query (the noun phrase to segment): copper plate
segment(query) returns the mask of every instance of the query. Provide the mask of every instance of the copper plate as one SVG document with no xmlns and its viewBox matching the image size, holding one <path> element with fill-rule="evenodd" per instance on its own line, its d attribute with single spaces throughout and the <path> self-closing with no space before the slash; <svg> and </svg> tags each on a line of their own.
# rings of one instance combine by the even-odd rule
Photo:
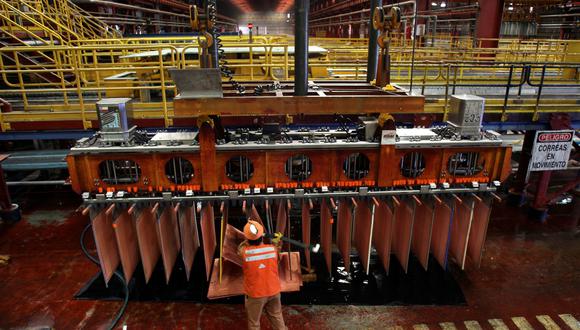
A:
<svg viewBox="0 0 580 330">
<path fill-rule="evenodd" d="M 484 198 L 481 200 L 475 200 L 473 221 L 469 239 L 467 254 L 471 263 L 477 268 L 479 268 L 481 264 L 482 255 L 488 227 L 491 211 L 491 200 Z"/>
<path fill-rule="evenodd" d="M 281 200 L 278 202 L 277 213 L 276 232 L 283 233 L 285 233 L 286 228 L 288 219 L 287 220 L 288 214 L 286 204 L 287 206 L 287 204 L 286 200 Z"/>
<path fill-rule="evenodd" d="M 201 228 L 205 262 L 206 272 L 206 276 L 209 281 L 211 272 L 211 268 L 215 251 L 217 245 L 216 240 L 216 233 L 214 219 L 214 212 L 212 203 L 208 203 L 201 209 Z M 218 262 L 219 265 L 219 259 Z"/>
<path fill-rule="evenodd" d="M 426 271 L 428 266 L 429 255 L 431 240 L 434 212 L 432 205 L 427 201 L 422 201 L 422 204 L 416 206 L 413 229 L 412 242 L 412 251 Z"/>
<path fill-rule="evenodd" d="M 379 200 L 379 204 L 376 208 L 375 213 L 375 218 L 373 232 L 373 244 L 381 261 L 385 271 L 387 274 L 389 273 L 390 259 L 392 235 L 394 224 L 394 220 L 393 211 L 385 201 Z"/>
<path fill-rule="evenodd" d="M 310 241 L 311 229 L 310 204 L 309 200 L 304 200 L 302 203 L 302 210 L 301 214 L 302 220 L 302 239 L 305 244 L 309 245 L 311 240 Z M 306 248 L 304 251 L 307 269 L 310 269 L 311 267 L 310 251 Z"/>
<path fill-rule="evenodd" d="M 171 204 L 167 204 L 161 212 L 157 222 L 157 227 L 159 238 L 163 263 L 165 272 L 166 282 L 169 282 L 179 249 L 179 236 L 175 237 L 177 225 L 176 216 L 176 212 L 174 208 Z"/>
<path fill-rule="evenodd" d="M 244 295 L 243 282 L 243 272 L 242 268 L 226 260 L 223 262 L 223 268 L 221 284 L 219 282 L 219 275 L 213 271 L 209 285 L 208 294 L 208 299 L 216 299 L 240 295 Z M 292 252 L 291 256 L 292 267 L 289 268 L 288 257 L 288 253 L 281 253 L 281 258 L 279 262 L 279 273 L 282 292 L 288 292 L 299 291 L 302 284 L 302 278 L 300 268 L 300 261 L 299 252 Z M 213 267 L 217 269 L 220 260 L 215 258 Z M 290 277 L 290 268 L 292 269 L 292 274 Z"/>
<path fill-rule="evenodd" d="M 153 209 L 150 207 L 144 207 L 141 211 L 137 219 L 136 228 L 137 226 L 137 236 L 138 242 L 146 283 L 148 283 L 158 260 L 161 254 L 158 239 L 155 216 L 153 214 Z"/>
<path fill-rule="evenodd" d="M 135 223 L 132 216 L 128 212 L 128 210 L 124 210 L 119 213 L 113 225 L 115 230 L 115 234 L 121 262 L 123 269 L 125 280 L 128 281 L 131 279 L 134 272 L 139 261 L 139 251 L 136 230 Z"/>
<path fill-rule="evenodd" d="M 350 200 L 346 199 L 347 200 L 340 200 L 338 207 L 337 222 L 337 242 L 338 248 L 343 258 L 346 272 L 350 272 L 350 261 L 352 234 L 352 208 Z"/>
<path fill-rule="evenodd" d="M 473 213 L 474 199 L 467 197 L 463 197 L 463 204 L 455 200 L 455 213 L 451 224 L 450 243 L 449 253 L 451 258 L 459 265 L 462 270 L 464 269 L 468 242 L 473 218 Z"/>
<path fill-rule="evenodd" d="M 228 261 L 240 267 L 242 266 L 242 259 L 238 252 L 238 247 L 245 239 L 243 232 L 242 232 L 233 226 L 228 224 L 225 231 L 223 250 L 223 258 Z"/>
<path fill-rule="evenodd" d="M 251 207 L 248 208 L 247 206 L 246 210 L 246 214 L 247 218 L 250 218 L 258 222 L 263 225 L 264 225 L 261 217 L 260 216 L 255 204 L 252 203 Z"/>
<path fill-rule="evenodd" d="M 401 200 L 400 204 L 395 207 L 395 223 L 393 232 L 392 245 L 393 251 L 400 263 L 405 273 L 407 274 L 413 228 L 414 215 L 415 211 L 415 203 L 411 200 L 407 201 Z"/>
<path fill-rule="evenodd" d="M 331 273 L 332 239 L 332 223 L 333 221 L 331 212 L 325 199 L 322 199 L 320 203 L 320 237 L 321 245 L 325 259 L 327 267 L 328 272 Z"/>
<path fill-rule="evenodd" d="M 182 258 L 184 262 L 187 280 L 189 280 L 192 266 L 195 256 L 200 245 L 196 219 L 196 213 L 194 208 L 190 206 L 185 207 L 181 207 L 178 213 L 178 215 L 182 248 Z"/>
<path fill-rule="evenodd" d="M 450 227 L 451 219 L 453 212 L 450 206 L 443 199 L 443 203 L 436 203 L 434 207 L 434 218 L 431 243 L 431 251 L 434 257 L 443 268 L 446 269 Z"/>
<path fill-rule="evenodd" d="M 374 204 L 365 200 L 358 200 L 355 209 L 355 218 L 354 225 L 355 223 L 354 244 L 359 254 L 360 260 L 367 275 L 369 271 L 369 267 L 371 243 L 371 238 L 373 226 L 374 210 Z"/>
<path fill-rule="evenodd" d="M 106 286 L 119 265 L 120 258 L 118 253 L 118 249 L 114 231 L 112 224 L 112 213 L 115 205 L 111 205 L 108 209 L 101 210 L 92 220 L 92 227 L 95 241 L 100 264 Z"/>
</svg>

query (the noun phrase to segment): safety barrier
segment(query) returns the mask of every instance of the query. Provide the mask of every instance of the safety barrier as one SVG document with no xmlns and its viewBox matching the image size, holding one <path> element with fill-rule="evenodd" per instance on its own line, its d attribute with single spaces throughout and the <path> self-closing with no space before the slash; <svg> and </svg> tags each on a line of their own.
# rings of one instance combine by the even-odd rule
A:
<svg viewBox="0 0 580 330">
<path fill-rule="evenodd" d="M 184 38 L 181 43 L 171 44 L 148 43 L 106 44 L 89 44 L 74 46 L 59 45 L 4 47 L 0 49 L 0 97 L 9 100 L 13 107 L 13 112 L 0 114 L 0 123 L 3 131 L 10 130 L 12 122 L 67 120 L 81 120 L 84 128 L 91 128 L 96 100 L 105 97 L 130 97 L 135 99 L 136 114 L 142 118 L 163 118 L 166 126 L 172 126 L 172 111 L 171 98 L 178 93 L 167 72 L 167 68 L 199 67 L 200 45 L 195 41 L 187 43 Z M 537 119 L 539 113 L 556 111 L 575 112 L 580 110 L 575 100 L 563 97 L 548 98 L 541 94 L 541 88 L 552 87 L 571 90 L 578 87 L 578 53 L 567 52 L 556 55 L 575 61 L 568 64 L 541 62 L 503 61 L 498 48 L 494 58 L 453 57 L 454 51 L 436 53 L 427 47 L 416 49 L 416 61 L 412 72 L 408 49 L 393 49 L 391 75 L 393 83 L 408 85 L 412 81 L 413 91 L 434 99 L 426 103 L 426 112 L 446 113 L 449 107 L 447 101 L 457 88 L 485 86 L 507 90 L 504 95 L 488 101 L 486 111 L 500 113 L 505 121 L 510 112 L 531 113 Z M 291 80 L 294 63 L 288 40 L 284 43 L 270 43 L 274 39 L 258 38 L 252 44 L 235 41 L 236 37 L 224 39 L 224 49 L 228 57 L 228 66 L 234 70 L 238 80 Z M 357 52 L 340 51 L 333 49 L 322 51 L 311 57 L 309 66 L 313 79 L 364 79 L 366 75 L 366 50 L 361 49 Z M 541 52 L 530 52 L 540 60 L 557 56 L 543 48 Z M 522 85 L 540 91 L 535 99 L 521 93 Z M 40 55 L 55 60 L 38 62 L 26 60 Z M 437 96 L 429 90 L 438 88 Z M 335 57 L 342 52 L 345 58 Z M 444 53 L 447 60 L 439 60 Z"/>
</svg>

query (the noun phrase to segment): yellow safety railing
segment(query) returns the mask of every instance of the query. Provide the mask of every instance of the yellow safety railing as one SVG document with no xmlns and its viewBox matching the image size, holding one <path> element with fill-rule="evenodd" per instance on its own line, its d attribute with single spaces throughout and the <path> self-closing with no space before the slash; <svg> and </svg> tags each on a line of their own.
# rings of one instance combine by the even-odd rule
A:
<svg viewBox="0 0 580 330">
<path fill-rule="evenodd" d="M 180 39 L 172 44 L 148 42 L 96 44 L 28 46 L 0 48 L 0 98 L 12 100 L 15 111 L 0 115 L 0 127 L 4 130 L 11 130 L 11 123 L 38 120 L 80 120 L 85 128 L 90 128 L 95 115 L 94 108 L 96 100 L 106 97 L 130 97 L 134 99 L 137 118 L 162 118 L 166 126 L 171 126 L 173 117 L 171 99 L 178 92 L 167 72 L 168 68 L 199 67 L 200 44 L 195 40 Z M 518 82 L 575 88 L 580 87 L 578 79 L 578 58 L 580 51 L 576 42 L 565 42 L 567 51 L 560 54 L 569 64 L 560 65 L 539 59 L 552 59 L 556 43 L 542 43 L 538 50 L 530 50 L 529 56 L 538 56 L 538 61 L 503 61 L 512 58 L 507 50 L 515 44 L 511 42 L 504 43 L 509 46 L 490 50 L 491 58 L 477 57 L 478 48 L 471 48 L 464 52 L 435 50 L 430 47 L 416 48 L 416 62 L 411 73 L 410 49 L 395 46 L 392 55 L 391 78 L 394 83 L 407 85 L 413 76 L 413 92 L 425 94 L 433 89 L 439 89 L 439 96 L 426 104 L 426 111 L 447 114 L 449 97 L 458 88 L 474 85 L 507 89 L 507 100 L 500 96 L 487 102 L 486 111 L 501 113 L 504 120 L 511 112 L 534 113 L 561 111 L 574 112 L 580 111 L 576 99 L 552 98 L 534 98 L 521 92 Z M 236 74 L 237 80 L 287 80 L 292 78 L 294 63 L 288 40 L 283 43 L 271 43 L 268 38 L 256 39 L 251 44 L 238 37 L 224 38 L 223 49 L 229 66 Z M 366 75 L 366 55 L 364 47 L 350 48 L 346 45 L 311 55 L 309 66 L 313 79 L 364 79 Z M 25 61 L 39 53 L 55 60 L 41 63 Z M 528 49 L 535 47 L 522 43 Z"/>
</svg>

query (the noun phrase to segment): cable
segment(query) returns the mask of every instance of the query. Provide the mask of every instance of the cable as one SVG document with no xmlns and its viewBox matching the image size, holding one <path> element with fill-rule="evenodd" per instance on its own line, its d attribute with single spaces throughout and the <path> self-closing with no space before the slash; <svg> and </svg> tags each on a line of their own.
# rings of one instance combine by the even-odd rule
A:
<svg viewBox="0 0 580 330">
<path fill-rule="evenodd" d="M 227 57 L 226 57 L 221 38 L 221 34 L 217 30 L 215 26 L 217 21 L 217 10 L 216 6 L 215 1 L 209 1 L 207 8 L 208 8 L 208 17 L 210 22 L 212 22 L 211 27 L 209 32 L 214 38 L 214 42 L 218 52 L 218 63 L 216 63 L 224 77 L 228 78 L 229 83 L 237 90 L 238 94 L 245 94 L 246 88 L 236 81 L 234 77 L 233 71 L 228 65 Z"/>
<path fill-rule="evenodd" d="M 108 328 L 110 330 L 114 329 L 122 317 L 125 311 L 129 301 L 129 291 L 127 283 L 123 277 L 123 276 L 119 271 L 115 271 L 114 274 L 122 283 L 124 288 L 125 296 L 123 304 L 117 313 L 116 316 L 111 323 Z M 91 226 L 91 223 L 88 223 L 81 233 L 80 238 L 80 242 L 81 248 L 83 252 L 88 259 L 95 264 L 100 267 L 99 261 L 93 256 L 90 253 L 86 248 L 84 242 L 86 233 Z"/>
<path fill-rule="evenodd" d="M 214 42 L 218 52 L 218 62 L 217 64 L 222 74 L 239 94 L 245 94 L 246 88 L 237 81 L 235 80 L 234 71 L 230 68 L 221 39 L 221 33 L 218 32 L 216 28 L 217 16 L 217 10 L 215 1 L 210 1 L 207 5 L 209 21 L 212 22 L 210 32 L 214 38 Z M 279 82 L 275 81 L 276 82 L 266 85 L 259 85 L 254 88 L 254 95 L 258 96 L 263 94 L 264 91 L 273 91 L 282 89 L 284 87 Z"/>
</svg>

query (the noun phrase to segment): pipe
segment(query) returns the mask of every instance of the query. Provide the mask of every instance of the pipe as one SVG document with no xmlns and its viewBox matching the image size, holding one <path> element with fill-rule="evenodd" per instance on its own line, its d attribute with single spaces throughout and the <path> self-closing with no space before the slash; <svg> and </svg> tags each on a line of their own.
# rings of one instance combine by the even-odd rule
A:
<svg viewBox="0 0 580 330">
<path fill-rule="evenodd" d="M 462 10 L 467 9 L 473 9 L 473 8 L 477 9 L 480 7 L 478 3 L 474 3 L 476 4 L 461 6 L 453 7 L 449 8 L 449 7 L 438 9 L 432 9 L 424 11 L 420 11 L 417 13 L 424 14 L 435 14 L 443 12 L 452 11 Z"/>
<path fill-rule="evenodd" d="M 379 33 L 374 27 L 373 20 L 374 13 L 377 6 L 382 6 L 382 0 L 371 0 L 370 3 L 369 32 L 368 56 L 367 65 L 367 82 L 370 82 L 376 78 L 377 65 L 378 61 L 378 46 L 377 41 Z"/>
<path fill-rule="evenodd" d="M 179 14 L 180 13 L 171 12 L 143 7 L 119 3 L 110 1 L 98 0 L 91 0 L 88 2 L 92 3 L 99 4 L 107 6 L 128 9 L 138 10 L 146 12 L 156 13 L 168 15 L 172 16 L 183 17 L 189 19 L 189 15 Z"/>
<path fill-rule="evenodd" d="M 8 186 L 34 186 L 53 185 L 67 185 L 71 184 L 64 180 L 47 180 L 45 181 L 10 181 L 6 182 L 7 187 Z"/>
<path fill-rule="evenodd" d="M 122 8 L 127 9 L 137 10 L 145 12 L 155 13 L 172 16 L 185 18 L 190 19 L 189 15 L 181 14 L 175 12 L 171 12 L 167 11 L 148 8 L 125 4 L 110 1 L 100 0 L 89 0 L 89 3 L 99 4 L 105 6 Z M 217 15 L 217 17 L 232 21 L 232 19 L 226 16 L 221 15 Z M 217 23 L 224 24 L 234 24 L 232 23 L 228 23 L 220 21 L 217 21 Z"/>
<path fill-rule="evenodd" d="M 297 0 L 295 6 L 295 55 L 294 53 L 295 61 L 295 96 L 306 96 L 308 92 L 308 46 L 309 42 L 308 33 L 308 15 L 310 4 L 310 0 Z"/>
</svg>

